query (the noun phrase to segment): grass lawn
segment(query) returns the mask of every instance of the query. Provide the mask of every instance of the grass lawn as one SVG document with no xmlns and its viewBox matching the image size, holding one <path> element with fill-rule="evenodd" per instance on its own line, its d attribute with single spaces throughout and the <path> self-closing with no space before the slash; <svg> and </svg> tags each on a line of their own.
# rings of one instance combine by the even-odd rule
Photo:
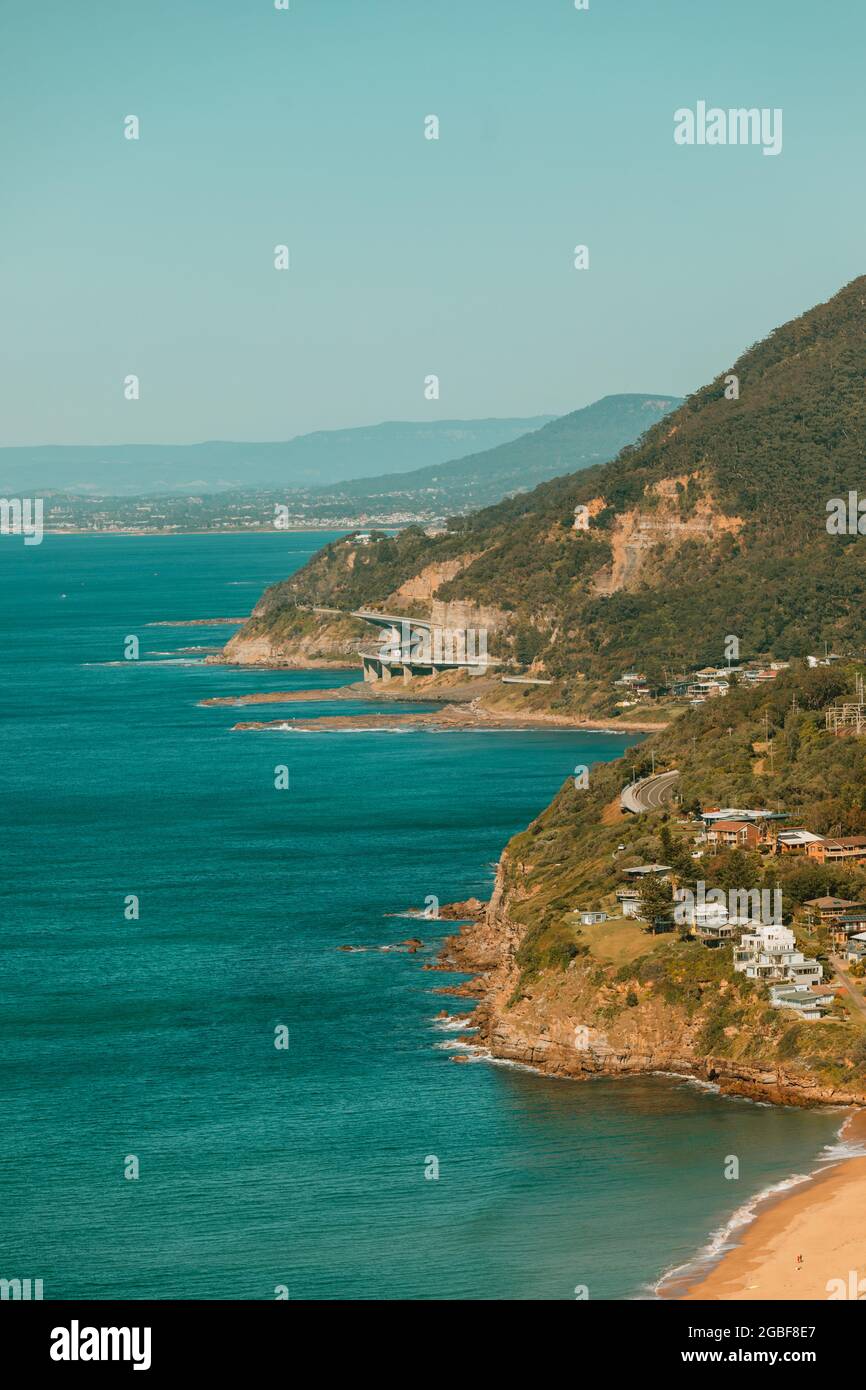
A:
<svg viewBox="0 0 866 1390">
<path fill-rule="evenodd" d="M 595 925 L 580 927 L 580 939 L 588 944 L 592 953 L 598 960 L 617 965 L 623 965 L 651 952 L 660 938 L 655 938 L 644 929 L 643 925 L 630 918 L 616 917 Z"/>
</svg>

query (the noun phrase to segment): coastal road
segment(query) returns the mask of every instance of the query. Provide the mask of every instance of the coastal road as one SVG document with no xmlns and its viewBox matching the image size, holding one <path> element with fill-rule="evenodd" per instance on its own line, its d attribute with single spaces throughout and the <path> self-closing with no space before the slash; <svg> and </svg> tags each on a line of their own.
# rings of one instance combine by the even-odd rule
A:
<svg viewBox="0 0 866 1390">
<path fill-rule="evenodd" d="M 834 977 L 845 987 L 849 1002 L 862 1016 L 866 1018 L 866 1002 L 861 991 L 860 985 L 848 972 L 842 959 L 836 955 L 831 954 L 829 959 L 834 972 Z"/>
<path fill-rule="evenodd" d="M 679 774 L 677 769 L 656 774 L 640 781 L 626 786 L 621 792 L 621 805 L 623 809 L 636 814 L 660 809 L 673 793 L 674 787 Z"/>
</svg>

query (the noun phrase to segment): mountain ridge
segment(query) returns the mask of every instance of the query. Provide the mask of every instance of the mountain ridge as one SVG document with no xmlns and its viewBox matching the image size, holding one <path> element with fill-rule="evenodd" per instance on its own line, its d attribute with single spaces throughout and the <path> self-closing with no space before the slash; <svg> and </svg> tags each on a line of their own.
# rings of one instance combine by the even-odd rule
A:
<svg viewBox="0 0 866 1390">
<path fill-rule="evenodd" d="M 608 677 L 636 661 L 654 677 L 670 666 L 685 670 L 723 659 L 726 637 L 737 635 L 743 657 L 770 654 L 783 658 L 805 654 L 821 641 L 859 649 L 861 615 L 866 597 L 866 562 L 856 536 L 829 535 L 826 524 L 828 501 L 866 483 L 866 277 L 859 277 L 830 300 L 775 330 L 611 461 L 563 476 L 451 522 L 445 535 L 428 537 L 413 529 L 360 551 L 348 541 L 334 542 L 285 583 L 267 592 L 256 609 L 259 636 L 274 622 L 289 641 L 291 607 L 301 601 L 347 609 L 387 605 L 397 592 L 426 572 L 442 574 L 441 582 L 416 604 L 416 616 L 430 616 L 434 605 L 460 604 L 467 615 L 495 610 L 503 616 L 496 634 L 496 654 L 530 662 L 565 686 L 584 677 Z M 574 530 L 575 507 L 587 510 L 588 530 Z"/>
<path fill-rule="evenodd" d="M 0 487 L 8 491 L 52 490 L 85 493 L 115 488 L 113 495 L 232 490 L 254 486 L 280 486 L 287 489 L 347 480 L 370 473 L 384 460 L 395 470 L 405 469 L 407 458 L 420 457 L 418 466 L 433 465 L 511 440 L 556 418 L 541 416 L 410 422 L 393 421 L 341 430 L 311 432 L 276 442 L 210 441 L 188 444 L 36 445 L 0 447 Z M 156 467 L 188 469 L 185 482 L 153 475 Z M 144 471 L 119 483 L 116 473 L 118 464 Z M 207 476 L 188 475 L 196 467 Z M 88 468 L 93 476 L 79 476 Z"/>
</svg>

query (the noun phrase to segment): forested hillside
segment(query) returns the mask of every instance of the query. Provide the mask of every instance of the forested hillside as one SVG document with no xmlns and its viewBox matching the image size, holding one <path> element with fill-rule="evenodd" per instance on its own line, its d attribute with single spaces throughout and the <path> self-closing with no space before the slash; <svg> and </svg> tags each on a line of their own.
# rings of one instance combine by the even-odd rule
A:
<svg viewBox="0 0 866 1390">
<path fill-rule="evenodd" d="M 721 660 L 725 636 L 737 635 L 743 658 L 763 653 L 785 658 L 806 653 L 825 641 L 846 651 L 859 651 L 866 589 L 866 550 L 861 536 L 827 534 L 827 501 L 866 484 L 866 278 L 859 278 L 830 300 L 784 326 L 753 347 L 611 463 L 555 479 L 511 499 L 451 522 L 447 535 L 429 536 L 416 527 L 362 549 L 345 540 L 326 548 L 290 581 L 269 591 L 257 610 L 257 630 L 290 629 L 295 603 L 323 603 L 339 608 L 402 603 L 401 611 L 430 612 L 433 603 L 458 603 L 497 615 L 499 651 L 532 658 L 552 676 L 607 675 L 638 660 L 649 675 Z M 575 508 L 586 508 L 587 530 L 574 529 Z"/>
</svg>

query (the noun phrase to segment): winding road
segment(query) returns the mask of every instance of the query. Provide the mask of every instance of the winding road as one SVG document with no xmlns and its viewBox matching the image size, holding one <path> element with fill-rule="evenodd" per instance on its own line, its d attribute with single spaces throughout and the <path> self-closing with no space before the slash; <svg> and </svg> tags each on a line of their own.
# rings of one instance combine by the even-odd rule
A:
<svg viewBox="0 0 866 1390">
<path fill-rule="evenodd" d="M 671 770 L 653 775 L 623 788 L 621 795 L 621 805 L 623 810 L 637 814 L 660 809 L 671 798 L 676 780 L 679 776 L 679 770 Z"/>
</svg>

